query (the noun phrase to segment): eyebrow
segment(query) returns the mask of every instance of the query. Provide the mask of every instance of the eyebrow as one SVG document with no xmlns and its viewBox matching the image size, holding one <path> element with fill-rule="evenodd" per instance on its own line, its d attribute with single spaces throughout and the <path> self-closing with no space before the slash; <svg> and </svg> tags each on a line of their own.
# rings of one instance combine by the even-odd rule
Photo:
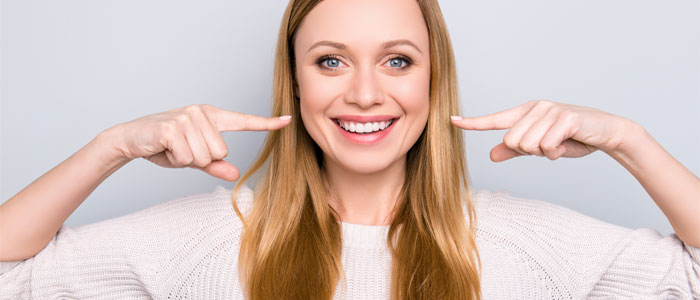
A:
<svg viewBox="0 0 700 300">
<path fill-rule="evenodd" d="M 423 54 L 421 50 L 412 42 L 406 39 L 399 39 L 395 40 L 387 41 L 382 44 L 382 49 L 386 49 L 394 47 L 398 45 L 407 45 L 412 47 L 416 49 L 419 53 Z M 320 41 L 313 44 L 307 51 L 307 53 L 313 49 L 320 46 L 328 46 L 336 48 L 340 50 L 344 50 L 347 48 L 345 44 L 336 42 L 329 41 L 323 40 L 325 41 Z"/>
</svg>

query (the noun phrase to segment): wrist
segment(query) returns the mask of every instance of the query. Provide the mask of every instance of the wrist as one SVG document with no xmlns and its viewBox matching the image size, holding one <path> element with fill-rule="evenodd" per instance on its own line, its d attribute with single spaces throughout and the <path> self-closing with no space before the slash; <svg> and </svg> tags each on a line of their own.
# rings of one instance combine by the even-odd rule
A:
<svg viewBox="0 0 700 300">
<path fill-rule="evenodd" d="M 633 121 L 629 120 L 625 120 L 621 136 L 616 142 L 614 148 L 603 151 L 614 158 L 625 156 L 631 156 L 643 145 L 648 142 L 651 137 L 645 129 L 644 127 Z"/>
<path fill-rule="evenodd" d="M 630 120 L 626 125 L 623 136 L 616 148 L 605 152 L 628 169 L 636 169 L 635 166 L 638 166 L 640 162 L 648 157 L 652 153 L 657 154 L 660 146 L 646 130 L 643 126 Z"/>
<path fill-rule="evenodd" d="M 119 129 L 117 127 L 113 127 L 99 133 L 86 147 L 94 150 L 97 160 L 104 163 L 104 167 L 108 169 L 112 169 L 115 167 L 120 167 L 134 159 L 126 156 L 119 146 L 118 134 L 114 132 Z"/>
</svg>

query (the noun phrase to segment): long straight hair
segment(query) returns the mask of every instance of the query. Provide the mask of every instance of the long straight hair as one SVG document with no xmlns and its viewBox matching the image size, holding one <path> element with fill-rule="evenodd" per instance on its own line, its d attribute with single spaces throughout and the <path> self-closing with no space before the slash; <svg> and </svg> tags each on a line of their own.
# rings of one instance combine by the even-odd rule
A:
<svg viewBox="0 0 700 300">
<path fill-rule="evenodd" d="M 257 160 L 235 185 L 232 202 L 236 213 L 244 225 L 239 256 L 239 272 L 246 297 L 251 300 L 292 299 L 332 299 L 343 272 L 341 259 L 342 241 L 339 219 L 327 201 L 328 191 L 322 171 L 323 154 L 303 126 L 295 87 L 294 36 L 303 19 L 319 1 L 315 0 L 290 0 L 280 25 L 275 58 L 272 115 L 293 115 L 291 124 L 279 130 L 269 132 Z M 391 299 L 481 299 L 480 277 L 481 263 L 475 240 L 476 215 L 470 193 L 462 133 L 449 122 L 450 115 L 460 115 L 455 62 L 449 35 L 437 0 L 417 0 L 429 32 L 431 68 L 429 114 L 424 131 L 407 153 L 406 175 L 388 234 L 387 245 L 392 255 Z M 245 218 L 238 208 L 235 197 L 243 183 L 259 170 L 263 170 L 257 181 L 252 209 Z M 470 221 L 465 221 L 464 208 Z"/>
</svg>

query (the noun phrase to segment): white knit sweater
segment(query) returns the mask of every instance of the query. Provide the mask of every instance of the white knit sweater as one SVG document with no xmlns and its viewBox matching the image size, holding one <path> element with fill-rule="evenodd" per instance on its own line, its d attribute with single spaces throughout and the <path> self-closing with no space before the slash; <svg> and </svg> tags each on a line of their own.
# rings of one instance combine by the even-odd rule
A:
<svg viewBox="0 0 700 300">
<path fill-rule="evenodd" d="M 243 299 L 237 273 L 237 261 L 242 225 L 230 202 L 232 190 L 219 186 L 212 192 L 180 197 L 125 216 L 77 227 L 62 227 L 46 248 L 32 258 L 16 262 L 0 262 L 0 299 Z M 602 222 L 566 208 L 541 201 L 514 197 L 504 192 L 495 193 L 483 190 L 472 194 L 477 213 L 477 242 L 483 265 L 482 278 L 482 299 L 700 299 L 700 249 L 685 244 L 674 234 L 663 236 L 651 229 L 630 229 Z M 343 262 L 348 281 L 346 290 L 339 284 L 335 299 L 389 299 L 391 256 L 386 246 L 386 226 L 372 226 L 343 223 Z M 245 215 L 252 205 L 252 191 L 246 186 L 240 190 L 239 205 Z"/>
</svg>

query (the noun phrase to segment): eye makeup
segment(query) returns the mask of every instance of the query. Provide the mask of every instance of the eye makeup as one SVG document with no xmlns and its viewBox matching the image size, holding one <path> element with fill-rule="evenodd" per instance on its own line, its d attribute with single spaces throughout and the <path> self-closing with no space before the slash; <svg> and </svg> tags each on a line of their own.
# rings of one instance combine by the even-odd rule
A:
<svg viewBox="0 0 700 300">
<path fill-rule="evenodd" d="M 318 58 L 315 63 L 320 69 L 329 71 L 334 72 L 339 68 L 335 67 L 328 67 L 325 63 L 330 60 L 336 60 L 340 63 L 343 63 L 337 55 L 333 54 L 325 54 Z M 390 62 L 396 59 L 403 61 L 404 65 L 401 67 L 395 68 L 389 67 L 393 69 L 402 71 L 408 68 L 413 65 L 413 61 L 408 57 L 403 55 L 393 54 L 386 62 Z"/>
</svg>

